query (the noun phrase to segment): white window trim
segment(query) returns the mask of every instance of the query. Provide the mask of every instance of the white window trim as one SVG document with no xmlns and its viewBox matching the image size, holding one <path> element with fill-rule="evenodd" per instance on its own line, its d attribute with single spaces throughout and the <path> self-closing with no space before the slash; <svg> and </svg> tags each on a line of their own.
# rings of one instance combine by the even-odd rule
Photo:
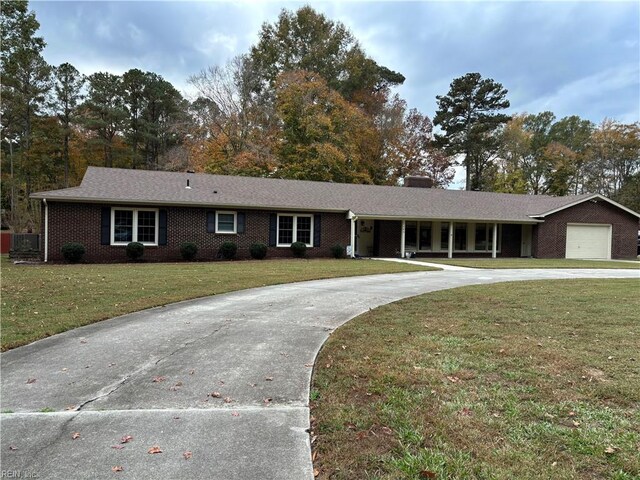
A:
<svg viewBox="0 0 640 480">
<path fill-rule="evenodd" d="M 215 234 L 228 234 L 230 235 L 237 234 L 237 212 L 233 211 L 215 211 Z M 219 218 L 219 214 L 231 214 L 234 216 L 233 227 L 233 231 L 223 231 L 219 230 L 219 226 L 218 224 Z"/>
<path fill-rule="evenodd" d="M 125 246 L 129 243 L 133 242 L 137 242 L 138 230 L 138 211 L 150 211 L 155 212 L 155 233 L 154 242 L 139 242 L 146 246 L 158 246 L 159 228 L 159 210 L 152 208 L 140 208 L 118 207 L 112 207 L 111 210 L 110 235 L 110 246 Z M 132 227 L 133 229 L 131 242 L 117 242 L 114 240 L 115 230 L 115 210 L 126 211 L 132 211 L 133 213 Z"/>
<path fill-rule="evenodd" d="M 278 247 L 290 247 L 291 243 L 279 243 L 280 234 L 280 216 L 289 217 L 293 217 L 293 239 L 292 243 L 295 243 L 297 240 L 297 221 L 298 217 L 310 218 L 310 243 L 304 243 L 309 248 L 313 248 L 314 234 L 314 216 L 309 214 L 288 214 L 284 213 L 280 214 L 277 214 L 276 245 Z"/>
</svg>

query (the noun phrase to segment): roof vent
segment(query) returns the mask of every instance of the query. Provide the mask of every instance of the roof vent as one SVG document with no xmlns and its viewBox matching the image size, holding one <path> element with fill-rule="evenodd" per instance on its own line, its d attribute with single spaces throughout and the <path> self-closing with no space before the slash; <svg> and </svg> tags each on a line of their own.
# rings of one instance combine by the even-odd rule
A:
<svg viewBox="0 0 640 480">
<path fill-rule="evenodd" d="M 417 176 L 407 176 L 404 180 L 404 187 L 423 188 L 432 188 L 434 184 L 433 180 L 429 177 Z"/>
</svg>

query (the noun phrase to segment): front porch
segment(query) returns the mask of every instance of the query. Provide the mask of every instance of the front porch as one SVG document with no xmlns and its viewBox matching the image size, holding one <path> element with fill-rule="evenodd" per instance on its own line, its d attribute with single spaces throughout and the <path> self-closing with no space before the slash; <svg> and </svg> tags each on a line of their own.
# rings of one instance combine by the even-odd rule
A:
<svg viewBox="0 0 640 480">
<path fill-rule="evenodd" d="M 531 257 L 531 250 L 533 225 L 507 223 L 433 219 L 404 219 L 398 220 L 351 217 L 351 245 L 355 246 L 351 251 L 351 257 L 398 257 L 402 258 L 413 257 L 437 258 L 482 257 L 488 258 L 509 257 Z"/>
</svg>

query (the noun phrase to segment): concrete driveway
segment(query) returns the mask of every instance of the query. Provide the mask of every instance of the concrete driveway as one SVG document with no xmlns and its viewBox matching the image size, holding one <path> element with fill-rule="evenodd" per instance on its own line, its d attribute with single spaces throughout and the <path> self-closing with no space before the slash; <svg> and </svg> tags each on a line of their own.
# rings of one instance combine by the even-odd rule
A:
<svg viewBox="0 0 640 480">
<path fill-rule="evenodd" d="M 310 457 L 308 395 L 313 363 L 319 348 L 336 327 L 371 308 L 410 296 L 459 286 L 517 280 L 584 278 L 640 278 L 638 270 L 469 270 L 407 273 L 315 281 L 253 289 L 165 306 L 116 318 L 47 338 L 1 355 L 1 459 L 3 472 L 19 472 L 22 478 L 101 478 L 156 479 L 160 478 L 257 479 L 311 479 L 313 475 Z M 147 453 L 156 445 L 163 453 Z M 121 444 L 124 436 L 133 438 Z"/>
</svg>

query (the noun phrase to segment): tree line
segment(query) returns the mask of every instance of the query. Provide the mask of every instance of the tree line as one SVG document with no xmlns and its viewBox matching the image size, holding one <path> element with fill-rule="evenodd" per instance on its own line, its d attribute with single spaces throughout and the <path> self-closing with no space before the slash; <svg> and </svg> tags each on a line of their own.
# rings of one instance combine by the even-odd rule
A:
<svg viewBox="0 0 640 480">
<path fill-rule="evenodd" d="M 606 118 L 599 126 L 575 116 L 558 119 L 551 113 L 506 115 L 508 91 L 498 82 L 473 72 L 452 81 L 449 92 L 437 97 L 438 109 L 432 119 L 408 105 L 394 90 L 406 78 L 371 59 L 348 29 L 307 6 L 294 11 L 283 10 L 275 22 L 263 24 L 256 44 L 224 65 L 208 67 L 187 79 L 195 94 L 188 100 L 169 82 L 156 73 L 132 69 L 120 75 L 100 71 L 85 77 L 70 63 L 52 67 L 42 58 L 45 40 L 37 35 L 39 23 L 25 0 L 1 4 L 2 50 L 2 139 L 1 146 L 3 223 L 17 230 L 37 229 L 38 204 L 27 200 L 31 192 L 78 185 L 87 166 L 197 171 L 211 173 L 370 184 L 399 184 L 406 175 L 426 175 L 443 189 L 452 182 L 455 164 L 466 167 L 466 189 L 521 193 L 563 195 L 590 192 L 599 192 L 640 210 L 640 125 L 624 124 Z"/>
</svg>

